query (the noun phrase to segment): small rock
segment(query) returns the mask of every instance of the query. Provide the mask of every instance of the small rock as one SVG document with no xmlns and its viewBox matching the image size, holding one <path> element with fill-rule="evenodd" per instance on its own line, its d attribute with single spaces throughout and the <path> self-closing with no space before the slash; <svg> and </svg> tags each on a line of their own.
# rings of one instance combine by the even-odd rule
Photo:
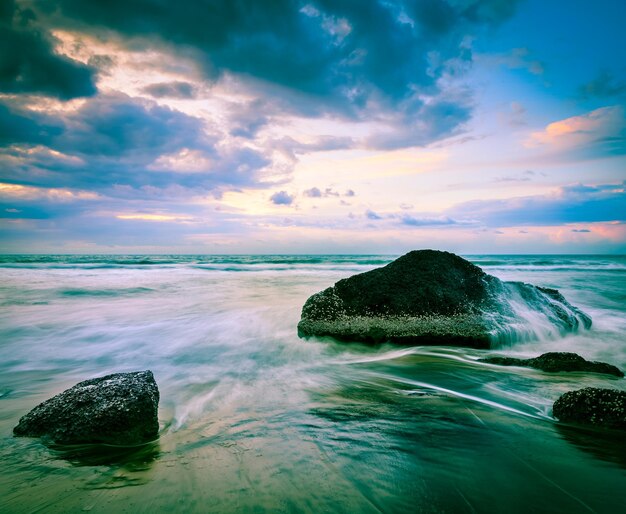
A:
<svg viewBox="0 0 626 514">
<path fill-rule="evenodd" d="M 586 388 L 565 393 L 554 403 L 553 410 L 554 416 L 561 421 L 575 423 L 599 426 L 626 430 L 626 392 L 612 389 L 592 388 Z"/>
<path fill-rule="evenodd" d="M 71 444 L 102 443 L 126 446 L 141 444 L 155 439 L 158 433 L 158 412 L 159 392 L 151 370 L 128 373 L 118 373 L 84 381 L 44 402 L 22 417 L 14 430 L 14 436 L 44 437 L 57 444 Z"/>
<path fill-rule="evenodd" d="M 539 357 L 528 359 L 523 359 L 508 357 L 490 357 L 479 359 L 479 362 L 508 366 L 522 366 L 534 368 L 549 372 L 571 372 L 578 371 L 599 373 L 613 375 L 619 377 L 624 377 L 624 373 L 616 367 L 608 363 L 592 361 L 587 361 L 582 357 L 574 353 L 566 352 L 551 352 L 540 355 Z"/>
</svg>

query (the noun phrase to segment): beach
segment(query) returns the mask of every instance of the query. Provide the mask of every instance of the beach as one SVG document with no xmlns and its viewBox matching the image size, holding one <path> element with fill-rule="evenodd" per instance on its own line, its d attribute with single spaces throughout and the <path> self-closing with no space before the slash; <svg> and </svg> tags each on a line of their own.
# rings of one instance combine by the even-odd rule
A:
<svg viewBox="0 0 626 514">
<path fill-rule="evenodd" d="M 625 379 L 590 373 L 548 373 L 530 368 L 494 366 L 477 361 L 488 354 L 530 358 L 549 351 L 567 351 L 626 369 L 626 257 L 580 255 L 464 256 L 495 277 L 558 289 L 566 299 L 592 317 L 593 328 L 566 335 L 531 329 L 532 335 L 489 350 L 446 347 L 374 345 L 299 338 L 296 328 L 305 299 L 340 279 L 387 264 L 397 256 L 362 255 L 256 256 L 86 256 L 0 255 L 0 492 L 1 512 L 472 512 L 616 512 L 623 508 L 626 483 L 626 441 L 613 433 L 561 424 L 552 417 L 552 404 L 562 393 L 588 386 L 626 390 Z M 158 441 L 131 451 L 49 447 L 37 439 L 12 437 L 12 428 L 33 406 L 87 378 L 148 368 L 153 372 L 161 393 Z"/>
</svg>

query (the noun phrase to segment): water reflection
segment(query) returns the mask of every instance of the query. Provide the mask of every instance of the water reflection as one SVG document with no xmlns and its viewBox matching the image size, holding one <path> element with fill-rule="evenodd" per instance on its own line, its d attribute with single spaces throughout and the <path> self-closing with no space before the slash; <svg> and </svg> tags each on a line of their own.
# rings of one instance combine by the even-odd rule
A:
<svg viewBox="0 0 626 514">
<path fill-rule="evenodd" d="M 161 454 L 159 440 L 132 447 L 100 444 L 60 445 L 51 443 L 47 444 L 53 457 L 65 460 L 76 466 L 101 466 L 105 465 L 122 467 L 131 471 L 143 471 L 148 470 Z"/>
<path fill-rule="evenodd" d="M 619 466 L 626 469 L 626 438 L 623 431 L 616 430 L 574 426 L 559 423 L 556 425 L 558 433 L 567 441 L 577 448 L 600 460 Z"/>
</svg>

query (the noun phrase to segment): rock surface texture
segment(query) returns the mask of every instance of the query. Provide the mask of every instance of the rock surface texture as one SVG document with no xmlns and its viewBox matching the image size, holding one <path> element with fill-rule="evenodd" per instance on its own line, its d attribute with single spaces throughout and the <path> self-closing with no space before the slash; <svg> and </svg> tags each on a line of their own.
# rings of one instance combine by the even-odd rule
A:
<svg viewBox="0 0 626 514">
<path fill-rule="evenodd" d="M 490 357 L 479 359 L 479 362 L 507 366 L 519 366 L 530 367 L 549 372 L 574 372 L 578 371 L 585 372 L 590 372 L 613 375 L 619 377 L 623 377 L 624 373 L 617 367 L 607 363 L 586 360 L 582 357 L 574 353 L 564 352 L 550 352 L 531 359 L 523 359 L 507 357 Z"/>
<path fill-rule="evenodd" d="M 15 436 L 44 437 L 54 443 L 67 444 L 102 443 L 127 446 L 141 444 L 155 439 L 158 433 L 158 412 L 159 392 L 151 370 L 138 372 L 113 374 L 84 381 L 44 402 L 22 417 L 14 430 Z"/>
<path fill-rule="evenodd" d="M 538 287 L 519 282 L 504 282 L 488 274 L 468 261 L 451 253 L 432 250 L 422 250 L 411 252 L 383 267 L 338 281 L 335 285 L 310 297 L 303 307 L 298 332 L 301 337 L 316 336 L 330 336 L 338 340 L 369 342 L 390 342 L 410 344 L 440 344 L 488 348 L 499 341 L 536 338 L 534 325 L 539 320 L 540 330 L 557 333 L 577 330 L 581 325 L 587 328 L 591 326 L 591 319 L 581 311 L 569 304 L 557 290 Z"/>
<path fill-rule="evenodd" d="M 575 391 L 571 391 L 564 394 L 554 403 L 553 410 L 554 416 L 561 421 L 582 424 L 595 425 L 610 428 L 626 430 L 626 392 L 612 389 L 594 388 L 590 387 Z"/>
</svg>

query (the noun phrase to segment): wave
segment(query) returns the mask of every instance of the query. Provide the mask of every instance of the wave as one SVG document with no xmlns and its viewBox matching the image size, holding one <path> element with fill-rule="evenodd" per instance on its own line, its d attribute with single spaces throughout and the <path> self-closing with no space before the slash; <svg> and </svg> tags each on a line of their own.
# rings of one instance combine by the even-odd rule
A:
<svg viewBox="0 0 626 514">
<path fill-rule="evenodd" d="M 568 333 L 590 328 L 592 324 L 591 318 L 578 308 L 572 305 L 556 290 L 537 287 L 517 281 L 501 282 L 502 287 L 496 297 L 500 312 L 488 315 L 489 324 L 494 327 L 491 332 L 492 346 L 494 347 L 536 340 L 548 340 L 555 339 Z"/>
<path fill-rule="evenodd" d="M 390 262 L 393 257 L 383 256 L 346 256 L 306 255 L 292 256 L 242 255 L 224 256 L 202 255 L 162 255 L 140 256 L 82 255 L 50 255 L 16 256 L 2 255 L 0 259 L 0 268 L 17 269 L 98 269 L 176 267 L 188 267 L 219 271 L 250 271 L 262 269 L 275 270 L 311 268 L 330 269 L 338 266 L 343 267 L 352 265 L 363 267 L 381 266 Z"/>
<path fill-rule="evenodd" d="M 624 265 L 609 263 L 604 264 L 600 263 L 591 263 L 587 264 L 583 264 L 570 266 L 554 265 L 546 265 L 542 266 L 532 265 L 518 265 L 496 266 L 486 269 L 486 271 L 522 271 L 569 272 L 588 272 L 592 271 L 620 273 L 626 272 L 626 265 Z"/>
<path fill-rule="evenodd" d="M 396 257 L 389 255 L 0 255 L 0 268 L 15 269 L 80 269 L 157 268 L 186 267 L 229 272 L 262 270 L 309 269 L 323 270 L 344 269 L 352 266 L 357 270 L 386 265 Z M 490 273 L 532 272 L 539 271 L 580 273 L 594 271 L 612 273 L 626 273 L 626 256 L 489 256 L 466 256 L 472 262 Z"/>
<path fill-rule="evenodd" d="M 86 297 L 90 296 L 99 297 L 112 297 L 128 295 L 134 295 L 153 292 L 153 289 L 145 287 L 136 287 L 132 288 L 112 289 L 84 289 L 80 288 L 72 289 L 63 289 L 58 291 L 59 296 L 72 297 Z"/>
</svg>

